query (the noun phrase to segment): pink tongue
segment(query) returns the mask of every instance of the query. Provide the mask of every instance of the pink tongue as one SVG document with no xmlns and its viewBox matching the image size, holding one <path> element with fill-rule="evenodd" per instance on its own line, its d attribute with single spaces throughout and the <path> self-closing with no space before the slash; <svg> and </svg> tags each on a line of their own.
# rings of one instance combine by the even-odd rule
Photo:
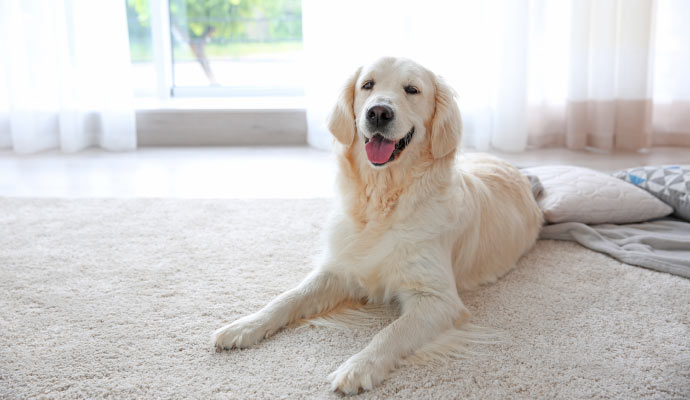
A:
<svg viewBox="0 0 690 400">
<path fill-rule="evenodd" d="M 383 164 L 389 160 L 391 155 L 395 148 L 395 142 L 384 139 L 381 135 L 375 135 L 366 145 L 365 147 L 368 159 L 373 163 L 379 164 Z"/>
</svg>

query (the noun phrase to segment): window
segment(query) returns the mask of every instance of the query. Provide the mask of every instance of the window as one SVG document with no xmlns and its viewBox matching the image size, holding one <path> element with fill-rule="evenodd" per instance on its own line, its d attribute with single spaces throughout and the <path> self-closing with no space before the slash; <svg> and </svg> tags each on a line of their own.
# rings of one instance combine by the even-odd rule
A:
<svg viewBox="0 0 690 400">
<path fill-rule="evenodd" d="M 303 94 L 300 61 L 302 49 L 302 21 L 300 0 L 125 0 L 127 5 L 133 80 L 138 95 L 181 96 L 297 96 Z"/>
<path fill-rule="evenodd" d="M 127 14 L 132 72 L 133 86 L 137 95 L 154 95 L 155 91 L 155 70 L 153 60 L 153 51 L 151 29 L 151 15 L 148 0 L 125 0 L 127 3 Z"/>
</svg>

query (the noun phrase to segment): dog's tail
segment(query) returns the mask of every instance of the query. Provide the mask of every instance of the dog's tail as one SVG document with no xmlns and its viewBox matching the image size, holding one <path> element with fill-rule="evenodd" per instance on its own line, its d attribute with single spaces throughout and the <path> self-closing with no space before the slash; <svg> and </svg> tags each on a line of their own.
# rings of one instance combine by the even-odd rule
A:
<svg viewBox="0 0 690 400">
<path fill-rule="evenodd" d="M 307 319 L 300 319 L 295 322 L 296 327 L 305 327 L 309 326 L 334 328 L 341 329 L 347 329 L 369 327 L 379 325 L 384 325 L 391 322 L 396 312 L 395 307 L 391 305 L 387 305 L 369 304 L 353 300 L 341 303 L 333 309 L 323 313 L 317 314 Z"/>
<path fill-rule="evenodd" d="M 433 341 L 426 344 L 403 360 L 402 365 L 442 363 L 455 359 L 485 355 L 485 346 L 498 344 L 504 341 L 503 335 L 497 330 L 468 323 L 461 323 L 445 331 Z M 310 319 L 303 319 L 296 322 L 297 327 L 306 327 L 310 326 L 343 329 L 349 329 L 375 326 L 381 328 L 393 321 L 397 317 L 399 310 L 393 305 L 364 304 L 357 302 L 347 302 L 341 304 L 333 310 L 315 316 Z"/>
<path fill-rule="evenodd" d="M 486 354 L 486 345 L 494 345 L 503 342 L 503 336 L 498 330 L 469 323 L 463 323 L 447 330 L 434 340 L 428 343 L 403 360 L 403 364 L 422 364 L 441 363 L 456 359 L 480 356 Z"/>
</svg>

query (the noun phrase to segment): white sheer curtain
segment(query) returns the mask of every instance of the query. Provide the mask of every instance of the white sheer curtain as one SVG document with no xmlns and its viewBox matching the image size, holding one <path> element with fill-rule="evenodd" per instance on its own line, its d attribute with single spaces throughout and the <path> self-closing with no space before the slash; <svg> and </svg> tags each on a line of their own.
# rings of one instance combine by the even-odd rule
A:
<svg viewBox="0 0 690 400">
<path fill-rule="evenodd" d="M 406 56 L 415 59 L 446 78 L 457 91 L 464 122 L 463 145 L 483 150 L 493 148 L 509 151 L 521 151 L 527 147 L 560 146 L 576 149 L 639 149 L 657 145 L 690 145 L 690 54 L 690 2 L 682 0 L 537 0 L 431 1 L 396 0 L 332 2 L 303 0 L 309 142 L 316 147 L 328 148 L 331 140 L 323 123 L 340 84 L 358 65 L 384 55 Z"/>
<path fill-rule="evenodd" d="M 135 118 L 133 109 L 125 2 L 120 0 L 0 0 L 0 148 L 10 148 L 20 153 L 29 153 L 57 147 L 64 151 L 75 151 L 94 145 L 111 150 L 127 150 L 136 148 Z"/>
</svg>

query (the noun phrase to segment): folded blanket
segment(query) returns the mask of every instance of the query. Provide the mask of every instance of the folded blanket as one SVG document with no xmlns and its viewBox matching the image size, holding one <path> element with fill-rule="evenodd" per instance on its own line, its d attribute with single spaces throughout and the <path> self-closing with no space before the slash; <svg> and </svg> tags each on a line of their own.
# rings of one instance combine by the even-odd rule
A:
<svg viewBox="0 0 690 400">
<path fill-rule="evenodd" d="M 665 218 L 642 223 L 618 225 L 614 224 L 589 225 L 573 222 L 568 222 L 544 226 L 540 234 L 540 239 L 572 240 L 593 250 L 607 254 L 625 263 L 690 278 L 690 223 L 670 218 Z"/>
</svg>

